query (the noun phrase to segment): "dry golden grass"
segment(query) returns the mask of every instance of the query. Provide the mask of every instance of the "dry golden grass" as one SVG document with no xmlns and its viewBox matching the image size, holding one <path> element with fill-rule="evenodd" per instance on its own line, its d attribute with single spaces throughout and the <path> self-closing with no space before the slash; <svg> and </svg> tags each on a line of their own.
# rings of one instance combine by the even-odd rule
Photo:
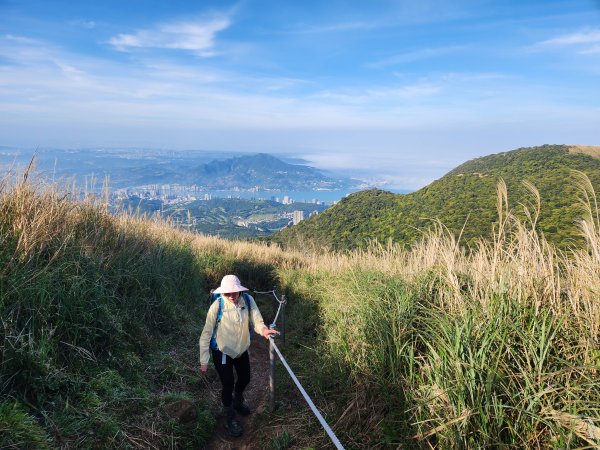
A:
<svg viewBox="0 0 600 450">
<path fill-rule="evenodd" d="M 600 158 L 600 146 L 578 145 L 572 145 L 568 147 L 569 153 L 579 154 L 583 154 L 591 156 L 595 158 Z"/>
</svg>

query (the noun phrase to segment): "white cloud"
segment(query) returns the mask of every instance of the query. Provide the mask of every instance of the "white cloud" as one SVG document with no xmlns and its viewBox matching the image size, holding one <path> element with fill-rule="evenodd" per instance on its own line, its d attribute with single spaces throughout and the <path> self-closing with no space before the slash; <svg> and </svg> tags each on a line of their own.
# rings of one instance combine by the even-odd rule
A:
<svg viewBox="0 0 600 450">
<path fill-rule="evenodd" d="M 381 24 L 373 22 L 368 22 L 357 21 L 353 22 L 344 22 L 338 23 L 319 26 L 315 26 L 307 27 L 297 30 L 297 32 L 310 34 L 311 33 L 319 33 L 342 32 L 362 30 L 368 30 L 380 27 Z"/>
<path fill-rule="evenodd" d="M 315 93 L 312 98 L 318 101 L 325 101 L 342 105 L 352 105 L 357 106 L 361 105 L 382 106 L 400 102 L 417 101 L 434 96 L 442 91 L 442 86 L 434 83 L 416 83 L 407 85 L 372 88 L 374 87 L 368 87 L 360 89 L 354 89 L 350 91 L 338 90 L 328 90 Z"/>
<path fill-rule="evenodd" d="M 3 39 L 7 41 L 19 44 L 25 44 L 30 45 L 35 44 L 39 41 L 37 41 L 33 39 L 21 36 L 18 36 L 10 34 L 3 35 Z"/>
<path fill-rule="evenodd" d="M 428 59 L 457 52 L 464 48 L 460 46 L 447 46 L 449 47 L 429 48 L 419 49 L 414 51 L 398 54 L 376 61 L 366 64 L 366 67 L 371 68 L 383 68 L 391 66 L 409 63 L 420 60 Z"/>
<path fill-rule="evenodd" d="M 474 82 L 507 80 L 515 77 L 506 73 L 486 72 L 475 73 L 469 72 L 449 72 L 440 76 L 443 81 L 453 81 L 467 83 Z"/>
<path fill-rule="evenodd" d="M 90 30 L 95 29 L 97 25 L 95 21 L 91 20 L 75 20 L 70 22 L 72 25 L 84 28 Z"/>
<path fill-rule="evenodd" d="M 580 54 L 585 54 L 600 53 L 600 29 L 585 29 L 585 30 L 573 33 L 563 35 L 537 43 L 536 46 L 541 47 L 573 47 L 577 48 Z"/>
<path fill-rule="evenodd" d="M 454 121 L 477 119 L 482 108 L 494 111 L 494 115 L 501 117 L 514 114 L 514 104 L 507 99 L 508 106 L 496 104 L 495 97 L 482 97 L 480 87 L 472 83 L 477 74 L 470 74 L 465 81 L 455 74 L 409 83 L 393 83 L 387 86 L 360 86 L 325 89 L 308 81 L 284 77 L 263 78 L 248 77 L 232 72 L 165 60 L 148 59 L 144 65 L 113 61 L 72 54 L 40 42 L 17 39 L 21 44 L 0 49 L 0 55 L 15 63 L 0 70 L 0 89 L 4 92 L 3 105 L 17 111 L 20 107 L 37 112 L 39 121 L 46 114 L 63 118 L 66 124 L 82 120 L 107 123 L 153 123 L 160 121 L 167 128 L 238 128 L 262 130 L 281 129 L 367 128 L 378 129 L 382 127 L 403 128 L 430 123 L 446 123 Z"/>
<path fill-rule="evenodd" d="M 596 30 L 588 30 L 580 32 L 564 35 L 551 39 L 541 42 L 541 44 L 548 45 L 568 45 L 579 44 L 600 43 L 600 29 Z"/>
<path fill-rule="evenodd" d="M 383 99 L 395 99 L 406 100 L 419 99 L 436 95 L 442 91 L 442 87 L 439 85 L 427 83 L 417 83 L 419 84 L 408 85 L 395 88 L 379 90 L 370 90 L 368 92 L 371 97 Z"/>
<path fill-rule="evenodd" d="M 185 21 L 162 24 L 152 29 L 143 29 L 131 34 L 121 34 L 108 40 L 112 46 L 121 51 L 128 51 L 134 48 L 155 48 L 176 49 L 190 51 L 206 57 L 215 55 L 215 37 L 217 33 L 228 28 L 232 24 L 228 18 L 214 18 L 209 20 L 199 21 Z"/>
<path fill-rule="evenodd" d="M 593 45 L 584 49 L 579 52 L 582 54 L 596 54 L 600 53 L 600 44 L 596 44 L 598 45 Z"/>
<path fill-rule="evenodd" d="M 38 113 L 31 120 L 45 120 L 43 116 L 63 117 L 66 124 L 82 120 L 107 123 L 154 123 L 161 120 L 165 128 L 238 128 L 262 130 L 281 129 L 313 129 L 388 128 L 403 129 L 422 125 L 480 121 L 482 117 L 499 120 L 530 114 L 530 109 L 517 113 L 514 100 L 523 93 L 509 78 L 502 87 L 495 84 L 501 77 L 496 74 L 444 74 L 412 82 L 397 82 L 382 86 L 371 85 L 340 86 L 328 88 L 311 81 L 285 77 L 259 78 L 197 64 L 177 63 L 167 59 L 156 59 L 145 55 L 134 63 L 81 56 L 41 42 L 12 36 L 3 42 L 11 44 L 4 46 L 0 37 L 0 56 L 13 63 L 0 68 L 0 99 L 8 111 L 24 108 Z M 514 97 L 505 97 L 505 92 L 514 92 Z M 531 103 L 533 94 L 527 91 Z"/>
</svg>

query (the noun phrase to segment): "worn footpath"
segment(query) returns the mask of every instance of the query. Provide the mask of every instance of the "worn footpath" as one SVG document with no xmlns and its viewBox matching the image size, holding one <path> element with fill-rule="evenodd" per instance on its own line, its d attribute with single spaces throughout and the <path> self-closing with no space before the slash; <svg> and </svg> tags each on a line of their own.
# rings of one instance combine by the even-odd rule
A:
<svg viewBox="0 0 600 450">
<path fill-rule="evenodd" d="M 261 428 L 265 421 L 263 416 L 267 413 L 269 394 L 269 382 L 268 378 L 269 366 L 269 342 L 263 338 L 254 338 L 250 348 L 251 380 L 244 393 L 245 401 L 253 411 L 247 418 L 238 414 L 237 418 L 244 428 L 244 433 L 241 437 L 235 438 L 230 436 L 224 426 L 225 420 L 220 402 L 220 396 L 221 384 L 213 369 L 209 373 L 211 389 L 213 393 L 213 410 L 218 418 L 215 434 L 205 447 L 206 450 L 246 450 L 262 448 L 264 445 L 263 440 L 266 430 Z"/>
</svg>

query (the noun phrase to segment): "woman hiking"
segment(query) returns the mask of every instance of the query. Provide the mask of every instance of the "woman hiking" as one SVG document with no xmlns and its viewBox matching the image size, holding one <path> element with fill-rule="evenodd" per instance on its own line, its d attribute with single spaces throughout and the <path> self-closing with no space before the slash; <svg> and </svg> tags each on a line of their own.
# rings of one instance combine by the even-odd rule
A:
<svg viewBox="0 0 600 450">
<path fill-rule="evenodd" d="M 205 375 L 208 370 L 208 364 L 211 353 L 215 368 L 222 384 L 221 400 L 226 414 L 226 428 L 232 436 L 237 437 L 242 435 L 243 429 L 240 423 L 235 419 L 236 411 L 243 415 L 249 415 L 251 411 L 244 401 L 243 393 L 250 380 L 250 364 L 248 350 L 250 343 L 250 328 L 252 323 L 254 331 L 267 339 L 278 332 L 265 326 L 262 316 L 252 296 L 246 293 L 248 289 L 243 286 L 236 275 L 225 275 L 222 280 L 220 287 L 215 290 L 213 294 L 219 294 L 219 298 L 212 303 L 208 311 L 205 324 L 199 340 L 200 354 L 200 372 Z M 234 369 L 238 379 L 234 383 Z"/>
</svg>

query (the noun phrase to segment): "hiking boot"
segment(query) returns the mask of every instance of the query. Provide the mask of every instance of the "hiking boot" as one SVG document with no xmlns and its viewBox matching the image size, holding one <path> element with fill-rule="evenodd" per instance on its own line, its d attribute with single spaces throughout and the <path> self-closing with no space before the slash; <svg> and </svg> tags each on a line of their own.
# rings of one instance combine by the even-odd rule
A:
<svg viewBox="0 0 600 450">
<path fill-rule="evenodd" d="M 226 408 L 226 420 L 225 427 L 228 431 L 231 436 L 236 437 L 240 437 L 243 433 L 243 429 L 241 425 L 235 418 L 236 414 L 234 409 L 231 407 Z"/>
<path fill-rule="evenodd" d="M 249 415 L 252 412 L 249 407 L 245 404 L 244 399 L 242 395 L 236 395 L 233 399 L 233 408 L 242 415 L 245 416 Z"/>
</svg>

